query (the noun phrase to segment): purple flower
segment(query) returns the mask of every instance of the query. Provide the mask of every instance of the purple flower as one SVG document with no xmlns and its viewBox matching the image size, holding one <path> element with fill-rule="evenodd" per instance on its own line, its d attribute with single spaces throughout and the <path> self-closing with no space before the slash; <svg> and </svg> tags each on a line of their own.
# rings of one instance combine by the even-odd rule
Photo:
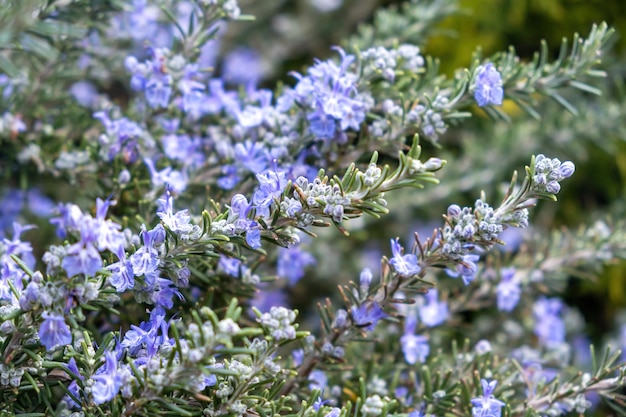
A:
<svg viewBox="0 0 626 417">
<path fill-rule="evenodd" d="M 457 264 L 455 270 L 446 269 L 445 271 L 450 277 L 457 278 L 461 276 L 465 285 L 469 285 L 475 278 L 478 268 L 476 263 L 480 257 L 474 254 L 468 254 L 464 255 L 461 262 Z"/>
<path fill-rule="evenodd" d="M 68 276 L 71 277 L 79 274 L 83 274 L 90 277 L 95 275 L 103 266 L 102 258 L 98 250 L 92 243 L 80 241 L 68 248 L 66 257 L 62 260 L 62 266 L 65 270 Z"/>
<path fill-rule="evenodd" d="M 149 231 L 144 229 L 141 234 L 145 245 L 138 249 L 130 258 L 135 276 L 139 276 L 152 273 L 156 271 L 159 265 L 158 251 L 154 248 L 156 233 L 156 229 Z"/>
<path fill-rule="evenodd" d="M 402 255 L 402 248 L 399 243 L 397 237 L 395 240 L 391 239 L 391 245 L 393 256 L 389 263 L 399 275 L 408 276 L 417 274 L 422 270 L 418 263 L 418 259 L 416 255 L 410 254 Z"/>
<path fill-rule="evenodd" d="M 204 107 L 205 111 L 210 114 L 216 114 L 224 110 L 232 117 L 236 118 L 240 111 L 240 103 L 236 92 L 226 92 L 224 89 L 224 85 L 222 79 L 211 79 L 208 84 L 210 94 L 207 96 Z"/>
<path fill-rule="evenodd" d="M 561 316 L 561 312 L 563 307 L 561 300 L 554 298 L 550 299 L 543 297 L 538 299 L 533 307 L 533 314 L 536 321 L 534 331 L 538 338 L 540 343 L 545 346 L 550 348 L 562 344 L 565 340 L 565 324 Z"/>
<path fill-rule="evenodd" d="M 147 158 L 144 161 L 148 168 L 151 176 L 151 180 L 153 187 L 157 188 L 159 187 L 166 186 L 174 192 L 179 193 L 185 190 L 187 186 L 187 177 L 184 172 L 172 169 L 172 167 L 168 166 L 159 171 L 156 168 L 154 162 Z"/>
<path fill-rule="evenodd" d="M 134 287 L 134 274 L 131 261 L 127 258 L 123 247 L 120 247 L 116 253 L 119 261 L 108 266 L 105 268 L 113 272 L 108 281 L 116 288 L 117 292 L 123 292 Z"/>
<path fill-rule="evenodd" d="M 80 380 L 83 380 L 84 378 L 80 372 L 75 360 L 72 356 L 67 365 L 68 370 L 74 375 L 70 374 L 72 381 L 67 388 L 68 389 L 68 393 L 63 399 L 70 407 L 75 408 L 79 408 L 80 404 L 76 403 L 72 397 L 78 398 L 79 394 L 79 388 L 78 383 L 76 379 L 73 378 L 75 374 Z"/>
<path fill-rule="evenodd" d="M 26 287 L 22 292 L 18 301 L 20 306 L 24 311 L 28 311 L 34 308 L 35 305 L 39 302 L 40 290 L 39 284 L 35 282 L 29 282 Z"/>
<path fill-rule="evenodd" d="M 372 331 L 380 319 L 387 317 L 387 315 L 377 302 L 373 301 L 369 301 L 357 306 L 353 306 L 351 309 L 351 313 L 355 324 L 363 328 L 367 331 Z"/>
<path fill-rule="evenodd" d="M 173 307 L 174 303 L 173 297 L 176 296 L 181 300 L 184 298 L 182 294 L 176 287 L 171 280 L 163 278 L 156 277 L 155 282 L 155 287 L 152 294 L 151 299 L 156 305 L 164 307 L 170 309 Z"/>
<path fill-rule="evenodd" d="M 42 316 L 44 320 L 40 326 L 38 334 L 41 343 L 49 352 L 58 346 L 62 346 L 69 345 L 72 341 L 72 335 L 69 326 L 67 325 L 63 316 L 53 313 L 44 312 Z"/>
<path fill-rule="evenodd" d="M 323 400 L 321 396 L 322 395 L 320 395 L 311 406 L 312 407 L 314 411 L 319 411 L 321 407 L 331 402 L 328 400 Z"/>
<path fill-rule="evenodd" d="M 242 143 L 237 143 L 234 147 L 235 161 L 242 167 L 256 174 L 265 170 L 268 164 L 268 157 L 267 150 L 262 144 L 248 140 Z"/>
<path fill-rule="evenodd" d="M 425 296 L 426 303 L 420 307 L 419 312 L 420 319 L 426 326 L 431 327 L 437 326 L 445 322 L 449 315 L 447 303 L 444 301 L 438 301 L 438 293 L 436 289 L 431 289 Z"/>
<path fill-rule="evenodd" d="M 252 206 L 244 195 L 240 194 L 235 194 L 231 199 L 231 204 L 229 210 L 228 221 L 231 222 L 237 219 L 241 218 L 245 218 L 248 214 Z"/>
<path fill-rule="evenodd" d="M 221 188 L 226 190 L 230 190 L 234 188 L 238 184 L 241 179 L 238 174 L 238 170 L 236 166 L 232 165 L 223 165 L 222 168 L 222 173 L 225 175 L 217 179 L 217 185 Z"/>
<path fill-rule="evenodd" d="M 309 127 L 312 133 L 317 137 L 321 139 L 330 139 L 334 137 L 336 128 L 336 121 L 331 117 L 327 115 L 320 110 L 312 113 L 308 116 L 309 123 L 310 123 Z"/>
<path fill-rule="evenodd" d="M 369 288 L 373 278 L 373 275 L 370 268 L 364 268 L 361 272 L 359 278 L 359 282 L 360 288 L 362 293 L 365 294 L 369 291 Z"/>
<path fill-rule="evenodd" d="M 249 224 L 248 230 L 246 232 L 246 237 L 245 239 L 247 244 L 253 249 L 259 249 L 261 246 L 261 235 L 259 227 L 257 222 L 251 221 Z"/>
<path fill-rule="evenodd" d="M 265 288 L 261 288 L 256 293 L 255 297 L 252 299 L 251 306 L 253 306 L 263 313 L 268 312 L 274 307 L 285 306 L 289 304 L 288 298 L 286 294 L 282 291 L 278 289 Z M 256 315 L 250 309 L 249 314 L 251 317 L 256 318 Z"/>
<path fill-rule="evenodd" d="M 501 272 L 502 276 L 501 281 L 496 287 L 497 305 L 499 310 L 509 312 L 513 310 L 520 300 L 521 294 L 521 289 L 519 283 L 515 277 L 515 268 L 504 268 Z"/>
<path fill-rule="evenodd" d="M 301 279 L 305 274 L 304 270 L 307 266 L 314 265 L 316 262 L 315 258 L 308 252 L 303 251 L 296 247 L 290 248 L 280 248 L 278 258 L 277 271 L 279 276 L 287 278 L 290 285 L 293 285 Z"/>
<path fill-rule="evenodd" d="M 291 354 L 293 362 L 293 364 L 297 367 L 298 367 L 302 364 L 304 357 L 304 350 L 301 348 L 297 349 L 295 349 Z"/>
<path fill-rule="evenodd" d="M 189 238 L 190 233 L 194 232 L 194 225 L 191 224 L 191 217 L 189 214 L 187 209 L 181 210 L 174 213 L 173 204 L 173 199 L 169 190 L 167 189 L 165 199 L 159 199 L 158 202 L 160 206 L 156 213 L 169 230 L 182 236 Z"/>
<path fill-rule="evenodd" d="M 162 344 L 166 335 L 163 331 L 167 329 L 167 323 L 165 320 L 165 310 L 161 307 L 155 307 L 150 314 L 150 319 L 146 322 L 142 322 L 139 326 L 131 325 L 131 329 L 127 331 L 123 340 L 121 346 L 128 349 L 131 356 L 135 356 L 144 345 L 149 347 L 152 346 Z M 160 338 L 158 334 L 160 328 L 164 334 Z"/>
<path fill-rule="evenodd" d="M 96 219 L 92 223 L 91 227 L 95 228 L 94 232 L 97 236 L 97 246 L 100 251 L 108 250 L 115 253 L 119 248 L 123 248 L 125 240 L 123 233 L 119 231 L 123 228 L 118 224 L 110 220 L 105 219 L 108 209 L 114 203 L 109 200 L 103 200 L 98 198 L 96 202 Z"/>
<path fill-rule="evenodd" d="M 279 199 L 287 184 L 286 173 L 277 169 L 273 171 L 271 169 L 263 174 L 257 174 L 256 176 L 259 183 L 259 189 L 253 194 L 252 202 L 257 212 L 257 215 L 265 218 L 269 217 L 270 213 L 269 209 L 275 199 Z"/>
<path fill-rule="evenodd" d="M 228 275 L 235 277 L 239 277 L 241 268 L 247 268 L 243 264 L 241 260 L 236 258 L 232 258 L 224 255 L 220 255 L 220 259 L 217 265 Z"/>
<path fill-rule="evenodd" d="M 411 334 L 404 334 L 400 339 L 401 346 L 406 362 L 412 365 L 418 362 L 424 363 L 430 352 L 430 348 L 428 343 L 428 339 L 424 336 Z"/>
<path fill-rule="evenodd" d="M 144 131 L 137 123 L 125 118 L 111 120 L 106 112 L 100 111 L 93 114 L 93 117 L 101 122 L 106 130 L 106 141 L 101 143 L 107 147 L 109 160 L 113 160 L 117 155 L 122 155 L 125 162 L 132 163 L 137 159 L 138 153 L 138 140 L 144 135 Z"/>
<path fill-rule="evenodd" d="M 472 417 L 501 417 L 501 410 L 506 404 L 503 402 L 494 398 L 493 393 L 498 381 L 494 380 L 489 382 L 485 379 L 481 379 L 481 383 L 483 390 L 483 396 L 471 399 L 472 406 Z"/>
<path fill-rule="evenodd" d="M 478 105 L 482 107 L 489 105 L 501 105 L 503 100 L 503 96 L 502 79 L 500 74 L 492 63 L 488 63 L 487 65 L 479 67 L 476 79 L 476 85 L 474 93 L 474 97 Z"/>
<path fill-rule="evenodd" d="M 204 105 L 207 99 L 203 85 L 195 82 L 187 82 L 188 88 L 184 89 L 182 101 L 182 107 L 185 112 L 191 115 L 194 119 L 200 117 L 205 109 Z M 185 84 L 182 80 L 181 83 Z"/>
<path fill-rule="evenodd" d="M 91 82 L 85 81 L 78 81 L 71 86 L 69 90 L 70 93 L 79 104 L 84 107 L 91 108 L 95 105 L 98 94 L 96 87 Z"/>
<path fill-rule="evenodd" d="M 327 376 L 323 371 L 319 370 L 315 370 L 310 373 L 309 378 L 310 383 L 309 384 L 309 390 L 317 389 L 322 390 L 327 387 L 328 380 Z"/>
<path fill-rule="evenodd" d="M 240 125 L 246 128 L 252 128 L 260 126 L 264 123 L 270 122 L 275 111 L 271 104 L 272 98 L 272 91 L 263 89 L 252 93 L 251 95 L 251 99 L 259 101 L 260 106 L 247 105 L 238 116 L 238 120 Z"/>
<path fill-rule="evenodd" d="M 50 219 L 50 223 L 57 226 L 57 236 L 61 238 L 65 238 L 69 232 L 77 231 L 78 230 L 83 218 L 83 213 L 77 205 L 69 203 L 59 205 L 57 209 L 59 213 L 60 217 L 55 217 Z"/>
<path fill-rule="evenodd" d="M 172 91 L 171 85 L 172 81 L 170 75 L 156 75 L 147 82 L 145 86 L 145 98 L 151 108 L 166 108 L 169 104 L 169 102 Z"/>
<path fill-rule="evenodd" d="M 95 404 L 102 404 L 112 400 L 117 394 L 122 384 L 122 379 L 118 371 L 118 364 L 115 353 L 110 351 L 105 351 L 105 364 L 97 370 L 96 375 L 92 376 L 94 383 L 91 388 L 92 393 Z"/>
</svg>

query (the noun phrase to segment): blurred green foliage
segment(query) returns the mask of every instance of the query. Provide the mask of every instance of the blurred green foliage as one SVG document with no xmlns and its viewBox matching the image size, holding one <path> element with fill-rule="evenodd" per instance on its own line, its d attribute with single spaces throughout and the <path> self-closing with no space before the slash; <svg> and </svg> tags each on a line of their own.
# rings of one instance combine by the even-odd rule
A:
<svg viewBox="0 0 626 417">
<path fill-rule="evenodd" d="M 523 58 L 530 58 L 537 49 L 541 39 L 545 39 L 556 56 L 562 38 L 576 32 L 583 34 L 587 32 L 593 23 L 605 21 L 618 32 L 615 50 L 620 55 L 626 53 L 626 40 L 623 36 L 626 32 L 626 2 L 621 0 L 460 0 L 462 13 L 448 18 L 442 25 L 444 35 L 434 37 L 430 40 L 425 52 L 441 58 L 441 68 L 448 73 L 457 68 L 468 65 L 472 53 L 479 45 L 486 55 L 505 49 L 514 44 L 518 54 Z"/>
</svg>

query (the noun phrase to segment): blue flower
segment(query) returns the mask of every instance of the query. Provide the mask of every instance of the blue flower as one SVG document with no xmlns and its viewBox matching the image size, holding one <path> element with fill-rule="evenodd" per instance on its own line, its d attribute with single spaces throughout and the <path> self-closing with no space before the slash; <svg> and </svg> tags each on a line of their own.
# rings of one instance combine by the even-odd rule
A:
<svg viewBox="0 0 626 417">
<path fill-rule="evenodd" d="M 515 268 L 506 268 L 501 271 L 502 275 L 501 282 L 496 286 L 497 305 L 499 310 L 509 312 L 513 310 L 520 300 L 521 294 L 521 289 L 519 283 L 515 278 Z"/>
<path fill-rule="evenodd" d="M 174 213 L 173 204 L 173 199 L 169 190 L 167 190 L 165 198 L 157 201 L 160 206 L 157 212 L 157 214 L 165 226 L 171 231 L 179 235 L 184 240 L 188 240 L 192 238 L 192 236 L 199 236 L 200 232 L 200 228 L 191 224 L 191 217 L 187 209 L 181 210 Z"/>
<path fill-rule="evenodd" d="M 445 271 L 450 277 L 457 278 L 460 276 L 462 277 L 465 285 L 469 285 L 475 278 L 478 268 L 476 263 L 480 257 L 474 254 L 468 254 L 464 255 L 461 262 L 457 264 L 455 270 L 446 269 Z"/>
<path fill-rule="evenodd" d="M 428 343 L 428 339 L 424 336 L 406 333 L 400 339 L 400 343 L 406 362 L 411 365 L 417 363 L 417 362 L 424 363 L 430 352 L 430 348 Z"/>
<path fill-rule="evenodd" d="M 141 234 L 145 245 L 138 249 L 130 258 L 134 274 L 138 276 L 155 272 L 159 265 L 160 261 L 158 256 L 158 252 L 154 247 L 155 241 L 154 241 L 156 229 L 149 231 L 144 229 Z"/>
<path fill-rule="evenodd" d="M 447 303 L 444 301 L 438 301 L 438 293 L 436 289 L 431 289 L 425 296 L 426 302 L 419 310 L 419 315 L 422 322 L 429 327 L 433 327 L 441 324 L 445 322 L 449 315 Z"/>
<path fill-rule="evenodd" d="M 106 267 L 108 270 L 112 271 L 112 274 L 109 278 L 109 282 L 116 288 L 117 292 L 123 292 L 134 287 L 134 274 L 131 261 L 127 259 L 124 249 L 121 246 L 116 253 L 119 261 Z"/>
<path fill-rule="evenodd" d="M 79 274 L 83 274 L 86 276 L 94 276 L 103 266 L 101 255 L 93 244 L 80 241 L 80 242 L 70 246 L 67 251 L 67 255 L 62 262 L 62 266 L 65 270 L 68 276 L 71 277 Z"/>
<path fill-rule="evenodd" d="M 92 226 L 97 237 L 97 246 L 100 251 L 108 250 L 114 252 L 123 247 L 125 242 L 124 234 L 121 231 L 121 225 L 105 219 L 108 209 L 115 202 L 98 198 L 96 202 L 96 216 L 95 221 L 92 222 Z"/>
<path fill-rule="evenodd" d="M 485 379 L 481 379 L 481 383 L 484 396 L 471 399 L 472 406 L 472 417 L 501 417 L 501 410 L 506 404 L 503 402 L 494 398 L 493 393 L 498 381 L 494 380 L 489 382 Z"/>
<path fill-rule="evenodd" d="M 309 376 L 309 390 L 317 389 L 322 390 L 326 387 L 328 382 L 328 378 L 325 373 L 321 370 L 313 370 Z"/>
<path fill-rule="evenodd" d="M 31 281 L 27 284 L 26 288 L 22 292 L 18 301 L 23 311 L 28 311 L 34 308 L 37 304 L 39 302 L 40 292 L 39 284 Z M 0 299 L 2 298 L 0 295 Z"/>
<path fill-rule="evenodd" d="M 267 150 L 262 143 L 259 143 L 248 140 L 244 142 L 235 144 L 234 151 L 235 161 L 242 167 L 256 174 L 265 170 L 268 164 L 268 155 Z"/>
<path fill-rule="evenodd" d="M 241 268 L 246 268 L 240 259 L 228 257 L 224 255 L 220 255 L 220 259 L 217 265 L 228 275 L 235 277 L 239 277 Z"/>
<path fill-rule="evenodd" d="M 247 244 L 253 249 L 259 249 L 261 246 L 261 235 L 259 227 L 257 222 L 251 220 L 250 225 L 251 225 L 246 232 L 246 237 L 245 239 Z"/>
<path fill-rule="evenodd" d="M 44 312 L 42 316 L 44 320 L 40 326 L 38 334 L 41 343 L 49 352 L 58 346 L 64 346 L 70 344 L 72 341 L 72 336 L 70 328 L 66 323 L 64 317 L 60 315 L 52 313 Z"/>
<path fill-rule="evenodd" d="M 391 239 L 391 245 L 393 256 L 389 263 L 394 269 L 396 273 L 405 276 L 409 276 L 417 274 L 422 270 L 418 263 L 418 259 L 416 255 L 410 254 L 402 255 L 402 248 L 399 243 L 397 237 L 395 240 Z"/>
<path fill-rule="evenodd" d="M 255 85 L 263 77 L 263 68 L 261 56 L 256 50 L 246 47 L 238 47 L 226 55 L 224 59 L 222 73 L 225 80 L 231 83 L 246 85 L 250 84 Z"/>
<path fill-rule="evenodd" d="M 305 274 L 304 269 L 308 266 L 315 264 L 316 262 L 315 258 L 310 253 L 301 250 L 296 247 L 291 248 L 280 248 L 279 251 L 277 267 L 277 272 L 280 277 L 284 277 L 288 279 L 290 285 L 293 285 L 301 279 Z"/>
<path fill-rule="evenodd" d="M 309 115 L 308 119 L 310 123 L 309 127 L 312 133 L 317 137 L 321 139 L 330 139 L 334 137 L 335 132 L 336 128 L 336 124 L 335 120 L 331 117 L 322 112 L 320 107 L 320 110 L 314 112 Z"/>
<path fill-rule="evenodd" d="M 158 171 L 153 161 L 147 158 L 144 161 L 150 172 L 152 185 L 156 188 L 166 186 L 173 191 L 179 193 L 185 190 L 187 186 L 187 177 L 186 173 L 173 169 L 170 165 L 159 171 Z"/>
<path fill-rule="evenodd" d="M 67 388 L 68 392 L 62 400 L 72 408 L 78 408 L 81 406 L 73 399 L 79 397 L 79 392 L 80 388 L 78 385 L 78 380 L 73 379 Z M 72 373 L 71 377 L 74 378 L 74 375 L 79 376 L 77 377 L 81 380 L 85 379 L 80 372 L 75 360 L 72 356 L 67 365 L 68 370 Z"/>
<path fill-rule="evenodd" d="M 380 319 L 387 317 L 387 315 L 377 302 L 373 301 L 363 303 L 359 306 L 353 306 L 351 309 L 352 317 L 355 324 L 362 327 L 367 331 L 372 331 Z"/>
<path fill-rule="evenodd" d="M 95 404 L 102 404 L 112 400 L 117 394 L 122 384 L 122 380 L 120 375 L 118 372 L 118 364 L 115 353 L 108 350 L 105 354 L 105 364 L 97 370 L 96 375 L 92 376 L 94 383 L 91 388 L 91 390 Z"/>
<path fill-rule="evenodd" d="M 160 338 L 158 335 L 159 329 L 163 330 L 167 329 L 167 323 L 165 320 L 165 310 L 161 307 L 157 307 L 152 310 L 150 314 L 150 319 L 146 322 L 142 322 L 139 326 L 131 325 L 131 329 L 127 331 L 123 340 L 121 346 L 128 349 L 130 355 L 135 356 L 144 345 L 149 347 L 163 343 L 166 336 L 164 333 Z"/>
<path fill-rule="evenodd" d="M 173 298 L 175 295 L 181 300 L 184 298 L 182 294 L 176 287 L 171 280 L 163 278 L 157 277 L 155 281 L 155 288 L 152 294 L 151 299 L 156 305 L 164 307 L 170 309 L 173 307 Z"/>
<path fill-rule="evenodd" d="M 148 81 L 145 85 L 145 98 L 151 108 L 166 108 L 169 104 L 169 102 L 172 91 L 171 85 L 172 81 L 170 76 L 166 75 L 162 75 L 158 76 L 155 76 Z"/>
<path fill-rule="evenodd" d="M 547 347 L 554 347 L 562 344 L 565 340 L 565 324 L 561 316 L 561 311 L 563 307 L 561 300 L 554 298 L 547 298 L 543 297 L 538 299 L 533 307 L 533 312 L 536 322 L 534 331 L 538 338 L 540 343 Z"/>
<path fill-rule="evenodd" d="M 474 93 L 474 97 L 478 105 L 482 107 L 489 105 L 501 105 L 503 100 L 503 92 L 501 75 L 492 63 L 488 63 L 487 65 L 479 67 L 476 79 L 476 84 Z"/>
<path fill-rule="evenodd" d="M 226 190 L 230 190 L 234 188 L 238 184 L 241 179 L 238 174 L 238 170 L 236 166 L 232 165 L 223 165 L 222 168 L 222 173 L 225 175 L 217 179 L 217 185 L 221 188 Z"/>
<path fill-rule="evenodd" d="M 270 214 L 269 209 L 275 199 L 279 199 L 287 184 L 286 173 L 283 171 L 277 169 L 273 171 L 269 170 L 263 174 L 257 174 L 256 176 L 259 183 L 259 189 L 254 194 L 252 200 L 258 216 L 268 218 Z"/>
</svg>

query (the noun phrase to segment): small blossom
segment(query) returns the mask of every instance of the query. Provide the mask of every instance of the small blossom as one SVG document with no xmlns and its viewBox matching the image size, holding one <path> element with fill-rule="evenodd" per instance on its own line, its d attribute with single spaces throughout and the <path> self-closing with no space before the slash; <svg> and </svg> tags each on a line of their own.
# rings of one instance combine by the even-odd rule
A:
<svg viewBox="0 0 626 417">
<path fill-rule="evenodd" d="M 419 266 L 417 256 L 413 254 L 402 255 L 402 248 L 399 243 L 397 239 L 393 240 L 392 238 L 391 244 L 393 256 L 389 263 L 393 267 L 396 272 L 401 275 L 408 276 L 417 274 L 421 271 L 421 267 Z"/>
<path fill-rule="evenodd" d="M 501 410 L 506 404 L 503 402 L 494 398 L 493 393 L 497 384 L 498 380 L 488 381 L 481 378 L 481 383 L 483 390 L 483 396 L 471 399 L 472 406 L 472 417 L 501 417 Z"/>
<path fill-rule="evenodd" d="M 468 254 L 464 255 L 461 262 L 457 263 L 455 270 L 446 269 L 445 272 L 451 277 L 455 278 L 462 277 L 463 281 L 465 285 L 469 285 L 475 278 L 478 268 L 476 263 L 480 257 L 474 254 Z"/>
<path fill-rule="evenodd" d="M 519 283 L 515 278 L 515 268 L 506 268 L 501 271 L 502 276 L 501 281 L 496 287 L 497 305 L 499 310 L 509 312 L 513 310 L 520 300 L 521 294 L 521 289 Z"/>
<path fill-rule="evenodd" d="M 105 268 L 113 272 L 112 273 L 108 280 L 116 289 L 119 292 L 123 292 L 134 287 L 134 276 L 132 264 L 126 256 L 124 249 L 121 247 L 115 252 L 118 258 L 118 262 L 111 264 Z"/>
<path fill-rule="evenodd" d="M 290 284 L 293 285 L 299 281 L 305 274 L 305 268 L 316 263 L 315 259 L 309 252 L 303 251 L 296 247 L 284 248 L 279 249 L 277 268 L 278 275 L 281 277 L 287 278 Z"/>
<path fill-rule="evenodd" d="M 351 310 L 352 316 L 355 323 L 356 324 L 363 327 L 367 331 L 372 331 L 380 319 L 387 317 L 387 315 L 381 307 L 374 301 L 364 303 L 359 306 L 353 306 Z"/>
<path fill-rule="evenodd" d="M 538 299 L 533 307 L 533 312 L 536 322 L 534 331 L 538 337 L 541 344 L 549 348 L 558 346 L 565 341 L 565 324 L 561 315 L 563 307 L 563 303 L 558 298 L 547 298 L 543 297 Z"/>
<path fill-rule="evenodd" d="M 92 378 L 94 382 L 91 388 L 95 404 L 102 404 L 112 400 L 118 393 L 121 387 L 121 377 L 118 371 L 118 364 L 115 353 L 110 351 L 105 352 L 105 362 L 104 366 L 100 367 L 96 373 Z"/>
<path fill-rule="evenodd" d="M 438 293 L 436 289 L 431 289 L 425 296 L 425 303 L 420 307 L 419 312 L 420 319 L 426 326 L 431 327 L 437 326 L 445 322 L 449 315 L 447 302 L 438 300 Z"/>
<path fill-rule="evenodd" d="M 64 317 L 60 315 L 52 313 L 44 312 L 42 316 L 44 320 L 39 329 L 39 338 L 41 343 L 45 346 L 48 351 L 50 351 L 59 346 L 69 345 L 72 341 L 72 336 L 70 328 L 66 323 Z"/>
<path fill-rule="evenodd" d="M 428 339 L 424 336 L 411 334 L 404 334 L 400 339 L 400 343 L 406 362 L 410 364 L 420 363 L 424 363 L 430 352 L 430 348 L 428 343 Z"/>
<path fill-rule="evenodd" d="M 476 82 L 474 97 L 478 105 L 482 107 L 489 105 L 502 105 L 503 96 L 502 79 L 500 74 L 492 63 L 488 63 L 487 65 L 479 67 Z"/>
</svg>

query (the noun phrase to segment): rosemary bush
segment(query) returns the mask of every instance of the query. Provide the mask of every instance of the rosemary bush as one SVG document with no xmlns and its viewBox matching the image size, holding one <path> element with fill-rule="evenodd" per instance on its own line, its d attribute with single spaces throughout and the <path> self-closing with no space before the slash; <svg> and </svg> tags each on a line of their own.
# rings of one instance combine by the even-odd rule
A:
<svg viewBox="0 0 626 417">
<path fill-rule="evenodd" d="M 574 160 L 586 161 L 589 144 L 605 139 L 597 152 L 620 153 L 626 107 L 619 80 L 626 66 L 609 53 L 613 31 L 604 22 L 565 40 L 555 58 L 544 41 L 533 59 L 520 59 L 513 48 L 488 57 L 476 51 L 467 66 L 447 76 L 440 72 L 437 60 L 420 52 L 440 21 L 460 10 L 455 1 L 415 0 L 375 12 L 371 21 L 349 34 L 322 59 L 307 58 L 307 66 L 281 75 L 290 56 L 297 57 L 297 39 L 311 36 L 317 23 L 332 31 L 324 16 L 342 7 L 352 20 L 363 11 L 337 0 L 294 1 L 309 15 L 306 26 L 282 13 L 280 3 L 258 6 L 260 17 L 293 35 L 293 44 L 256 51 L 236 41 L 254 19 L 237 0 L 0 0 L 0 176 L 0 415 L 61 416 L 541 416 L 624 413 L 626 321 L 617 314 L 591 339 L 580 306 L 562 300 L 569 283 L 592 282 L 626 253 L 622 197 L 586 214 L 584 225 L 568 225 L 568 206 L 555 213 L 558 193 L 581 184 Z"/>
</svg>

